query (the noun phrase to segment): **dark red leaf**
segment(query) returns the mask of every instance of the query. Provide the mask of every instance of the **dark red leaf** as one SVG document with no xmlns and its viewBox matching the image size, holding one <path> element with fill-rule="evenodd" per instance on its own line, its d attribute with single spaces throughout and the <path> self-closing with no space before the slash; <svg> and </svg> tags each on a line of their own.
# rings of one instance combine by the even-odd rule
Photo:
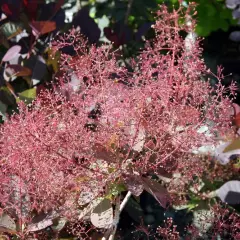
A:
<svg viewBox="0 0 240 240">
<path fill-rule="evenodd" d="M 1 9 L 3 13 L 7 16 L 9 20 L 14 20 L 14 21 L 18 20 L 18 18 L 20 14 L 22 3 L 22 1 L 20 0 L 8 1 L 10 0 L 6 1 L 7 0 L 3 1 L 4 0 L 0 1 Z M 4 2 L 6 3 L 3 3 Z"/>
<path fill-rule="evenodd" d="M 236 127 L 240 127 L 240 113 L 238 113 L 235 117 L 234 115 L 233 122 Z"/>
<path fill-rule="evenodd" d="M 240 106 L 237 104 L 233 103 L 233 108 L 234 112 L 233 117 L 233 123 L 236 127 L 240 127 Z"/>
<path fill-rule="evenodd" d="M 35 19 L 36 17 L 37 10 L 39 2 L 40 1 L 36 1 L 24 0 L 24 4 L 28 13 L 29 16 L 31 20 Z"/>
<path fill-rule="evenodd" d="M 117 34 L 113 32 L 111 28 L 109 27 L 105 27 L 104 29 L 104 33 L 107 39 L 113 43 L 114 47 L 119 47 L 121 45 L 118 38 Z"/>
<path fill-rule="evenodd" d="M 128 189 L 133 195 L 138 196 L 143 192 L 144 188 L 142 181 L 140 177 L 140 176 L 132 174 L 133 175 L 127 174 L 123 174 L 123 180 L 125 184 Z"/>
<path fill-rule="evenodd" d="M 35 35 L 40 36 L 38 35 L 43 35 L 50 32 L 54 31 L 56 28 L 56 22 L 52 21 L 34 21 L 29 25 L 32 27 L 34 34 Z"/>
<path fill-rule="evenodd" d="M 162 207 L 166 208 L 168 201 L 169 203 L 170 197 L 168 193 L 168 192 L 165 187 L 164 187 L 159 183 L 153 180 L 143 177 L 142 176 L 142 180 L 144 188 L 144 189 L 152 195 L 153 195 L 155 199 L 159 202 Z"/>
<path fill-rule="evenodd" d="M 30 76 L 32 73 L 31 69 L 22 66 L 17 64 L 11 64 L 13 65 L 9 65 L 6 67 L 12 70 L 14 76 Z"/>
<path fill-rule="evenodd" d="M 94 156 L 95 158 L 104 160 L 108 162 L 116 162 L 116 157 L 111 151 L 107 150 L 107 148 L 100 144 L 96 143 L 93 148 L 92 150 L 94 151 Z"/>
<path fill-rule="evenodd" d="M 64 3 L 64 0 L 58 0 L 55 5 L 53 15 L 55 15 L 57 13 Z"/>
<path fill-rule="evenodd" d="M 13 13 L 9 7 L 8 4 L 4 3 L 6 4 L 3 4 L 1 8 L 2 9 L 2 13 L 3 11 L 8 17 L 8 15 L 12 15 Z"/>
</svg>

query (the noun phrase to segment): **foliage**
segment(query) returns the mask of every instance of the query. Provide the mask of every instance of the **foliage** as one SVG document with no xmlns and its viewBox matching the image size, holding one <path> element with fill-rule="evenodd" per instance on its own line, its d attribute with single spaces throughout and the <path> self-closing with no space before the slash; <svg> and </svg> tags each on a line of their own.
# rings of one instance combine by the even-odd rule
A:
<svg viewBox="0 0 240 240">
<path fill-rule="evenodd" d="M 239 236 L 239 215 L 229 207 L 219 208 L 217 196 L 224 202 L 229 202 L 229 193 L 231 197 L 239 195 L 239 184 L 229 163 L 230 157 L 224 162 L 231 170 L 224 174 L 225 166 L 205 155 L 195 154 L 197 150 L 210 144 L 214 146 L 221 144 L 219 138 L 225 140 L 234 138 L 236 132 L 232 125 L 232 100 L 235 96 L 235 84 L 226 89 L 221 83 L 223 77 L 221 67 L 216 77 L 218 82 L 213 89 L 208 81 L 202 81 L 202 77 L 211 74 L 201 58 L 200 39 L 183 39 L 181 32 L 192 33 L 194 26 L 194 19 L 191 26 L 187 21 L 195 9 L 192 3 L 187 10 L 182 7 L 169 13 L 165 4 L 157 11 L 157 17 L 153 29 L 156 35 L 155 41 L 146 41 L 145 48 L 136 59 L 132 58 L 127 68 L 118 64 L 119 55 L 111 45 L 90 45 L 75 27 L 66 34 L 59 34 L 52 43 L 51 57 L 55 57 L 60 52 L 60 69 L 51 88 L 42 90 L 31 104 L 24 103 L 21 99 L 32 99 L 36 92 L 31 90 L 24 91 L 19 95 L 18 112 L 7 118 L 0 130 L 1 151 L 0 182 L 1 231 L 7 236 L 14 235 L 21 239 L 47 239 L 49 227 L 56 239 L 68 221 L 68 231 L 82 239 L 89 239 L 92 233 L 100 229 L 106 239 L 113 239 L 115 234 L 120 234 L 117 229 L 120 215 L 132 195 L 137 198 L 147 191 L 166 211 L 171 207 L 187 204 L 187 208 L 198 211 L 197 216 L 202 215 L 209 221 L 199 222 L 201 218 L 197 217 L 195 224 L 186 229 L 185 235 L 200 236 L 207 234 L 209 229 L 214 237 L 220 235 L 235 238 Z M 165 239 L 178 239 L 179 233 L 172 220 L 168 219 L 163 226 L 156 228 L 154 233 L 147 228 L 143 228 L 146 234 L 165 237 Z M 225 181 L 225 185 L 212 189 L 207 187 L 203 193 L 204 182 L 214 185 L 219 176 Z M 39 37 L 45 30 L 40 23 L 33 22 L 34 37 Z M 93 25 L 85 8 L 77 15 L 81 19 L 88 19 Z M 12 68 L 18 74 L 24 72 L 21 68 Z M 218 158 L 224 152 L 219 150 L 214 157 Z M 7 51 L 3 59 L 8 61 L 10 55 Z M 15 94 L 10 84 L 6 84 L 11 93 Z M 141 218 L 141 209 L 135 208 Z M 226 96 L 226 91 L 230 92 L 230 97 Z M 92 40 L 97 40 L 93 33 Z M 52 32 L 52 22 L 49 26 Z"/>
<path fill-rule="evenodd" d="M 131 41 L 135 40 L 135 44 L 140 40 L 142 36 L 148 35 L 148 37 L 153 37 L 149 32 L 150 26 L 154 21 L 152 14 L 158 8 L 158 4 L 164 3 L 167 4 L 170 9 L 179 7 L 179 0 L 146 0 L 130 1 L 130 5 L 127 0 L 123 1 L 113 0 L 107 0 L 103 1 L 91 1 L 91 4 L 96 10 L 94 17 L 97 21 L 106 15 L 110 22 L 110 26 L 104 30 L 105 36 L 117 46 L 124 44 L 128 44 L 129 46 L 127 50 L 132 52 L 131 48 L 135 48 Z M 196 32 L 199 36 L 208 36 L 213 32 L 219 30 L 227 31 L 231 25 L 237 25 L 237 21 L 232 16 L 231 10 L 226 7 L 225 0 L 210 1 L 206 0 L 197 0 L 195 1 L 188 0 L 184 1 L 180 1 L 182 5 L 186 6 L 190 3 L 195 2 L 197 5 L 196 10 L 197 12 L 196 19 L 197 17 Z M 141 46 L 139 41 L 139 46 Z"/>
<path fill-rule="evenodd" d="M 230 26 L 235 25 L 238 23 L 237 22 L 232 16 L 231 10 L 227 8 L 225 4 L 225 0 L 207 1 L 209 0 L 196 0 L 194 1 L 188 0 L 184 1 L 180 1 L 185 4 L 189 4 L 191 2 L 195 2 L 197 5 L 196 9 L 197 13 L 196 17 L 197 17 L 196 33 L 200 36 L 206 37 L 208 36 L 213 32 L 219 30 L 227 31 L 228 30 Z M 176 6 L 179 2 L 175 0 L 170 0 L 166 2 L 171 2 L 171 4 Z M 163 3 L 166 0 L 162 0 Z"/>
<path fill-rule="evenodd" d="M 53 62 L 49 63 L 47 54 L 46 53 L 51 37 L 64 26 L 65 13 L 61 8 L 64 2 L 65 1 L 57 1 L 57 3 L 50 3 L 46 4 L 45 1 L 25 1 L 21 0 L 11 1 L 2 0 L 0 15 L 1 19 L 0 26 L 0 30 L 1 58 L 2 56 L 0 78 L 1 76 L 1 102 L 5 107 L 3 111 L 1 108 L 1 114 L 5 120 L 7 114 L 11 114 L 12 110 L 16 110 L 18 100 L 26 97 L 28 93 L 36 91 L 37 86 L 51 80 L 52 76 L 57 69 L 52 67 L 54 64 Z M 27 97 L 28 102 L 36 97 L 32 94 L 31 97 Z"/>
<path fill-rule="evenodd" d="M 0 72 L 1 100 L 1 105 L 4 106 L 1 110 L 2 119 L 4 120 L 8 114 L 12 114 L 13 110 L 17 112 L 17 103 L 19 98 L 23 99 L 23 95 L 26 95 L 27 91 L 37 93 L 42 89 L 46 87 L 53 77 L 58 71 L 58 61 L 60 56 L 57 54 L 53 60 L 49 44 L 53 37 L 58 33 L 73 26 L 77 27 L 81 26 L 81 32 L 88 38 L 90 42 L 97 42 L 100 36 L 100 31 L 97 25 L 92 18 L 90 18 L 88 10 L 85 8 L 80 9 L 71 22 L 66 23 L 67 19 L 68 7 L 74 7 L 75 1 L 66 1 L 62 0 L 56 1 L 44 1 L 46 0 L 35 1 L 19 0 L 13 1 L 1 0 L 0 19 L 0 49 L 1 65 Z M 31 101 L 36 97 L 32 95 L 31 97 L 26 99 L 27 103 Z"/>
</svg>

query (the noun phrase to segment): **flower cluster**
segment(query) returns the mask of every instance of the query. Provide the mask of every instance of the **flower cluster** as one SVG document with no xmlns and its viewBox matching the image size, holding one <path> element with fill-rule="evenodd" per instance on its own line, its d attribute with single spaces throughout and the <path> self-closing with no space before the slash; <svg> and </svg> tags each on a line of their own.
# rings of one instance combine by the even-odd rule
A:
<svg viewBox="0 0 240 240">
<path fill-rule="evenodd" d="M 195 176 L 199 176 L 203 170 L 200 158 L 191 151 L 209 142 L 214 143 L 216 137 L 229 131 L 231 123 L 229 114 L 230 98 L 224 97 L 226 90 L 221 84 L 221 71 L 219 77 L 219 83 L 214 90 L 207 80 L 203 81 L 202 77 L 208 74 L 202 59 L 199 39 L 193 43 L 190 49 L 185 47 L 184 39 L 180 30 L 191 31 L 192 26 L 185 26 L 182 20 L 188 18 L 188 12 L 184 14 L 180 9 L 170 14 L 163 5 L 157 14 L 157 21 L 153 27 L 156 32 L 155 42 L 147 42 L 146 47 L 136 60 L 132 60 L 132 72 L 118 66 L 115 53 L 109 46 L 88 46 L 84 39 L 73 30 L 68 34 L 59 37 L 53 44 L 53 50 L 62 49 L 70 46 L 74 48 L 74 56 L 62 52 L 61 59 L 61 73 L 58 80 L 58 84 L 53 87 L 53 91 L 42 91 L 31 106 L 19 104 L 19 113 L 10 118 L 1 128 L 0 204 L 6 211 L 26 225 L 30 223 L 34 212 L 43 212 L 56 211 L 59 215 L 70 216 L 77 213 L 77 208 L 90 202 L 100 196 L 105 196 L 113 183 L 122 182 L 138 196 L 143 190 L 156 189 L 144 176 L 155 174 L 161 178 L 173 179 L 170 185 L 175 191 L 180 190 Z M 198 129 L 207 126 L 208 134 Z M 21 227 L 22 233 L 28 229 Z M 173 176 L 182 176 L 176 180 Z M 82 192 L 88 193 L 86 198 Z"/>
</svg>

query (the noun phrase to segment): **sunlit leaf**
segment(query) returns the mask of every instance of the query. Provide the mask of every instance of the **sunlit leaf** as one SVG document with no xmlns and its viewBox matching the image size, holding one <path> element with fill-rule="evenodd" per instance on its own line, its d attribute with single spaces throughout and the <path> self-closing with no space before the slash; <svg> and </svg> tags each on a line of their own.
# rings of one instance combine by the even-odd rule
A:
<svg viewBox="0 0 240 240">
<path fill-rule="evenodd" d="M 193 224 L 197 229 L 203 233 L 207 232 L 210 227 L 212 226 L 215 214 L 214 213 L 212 210 L 204 209 L 200 209 L 202 210 L 194 211 L 193 214 Z"/>
<path fill-rule="evenodd" d="M 221 187 L 217 190 L 216 191 L 217 196 L 224 202 L 228 203 L 229 204 L 240 204 L 240 181 L 234 180 L 233 181 L 229 181 L 227 182 Z"/>
<path fill-rule="evenodd" d="M 9 240 L 9 237 L 6 235 L 0 235 L 0 240 Z"/>
<path fill-rule="evenodd" d="M 11 233 L 16 233 L 16 224 L 13 218 L 12 218 L 8 215 L 4 213 L 0 216 L 0 232 L 3 231 L 5 231 Z"/>
<path fill-rule="evenodd" d="M 12 46 L 8 51 L 7 51 L 2 59 L 3 62 L 5 62 L 9 61 L 17 56 L 21 50 L 21 46 L 17 45 Z"/>
<path fill-rule="evenodd" d="M 47 57 L 46 63 L 47 65 L 51 65 L 55 73 L 59 70 L 59 63 L 60 57 L 60 53 L 61 52 L 57 51 L 54 56 L 53 53 L 52 49 L 48 48 L 46 51 L 47 55 L 48 53 L 48 59 Z"/>
<path fill-rule="evenodd" d="M 223 153 L 224 153 L 235 150 L 239 149 L 240 151 L 240 138 L 236 138 L 238 139 L 234 139 L 223 151 Z"/>
<path fill-rule="evenodd" d="M 139 152 L 142 150 L 144 145 L 146 136 L 145 129 L 142 127 L 141 127 L 137 129 L 137 125 L 135 121 L 132 121 L 131 124 L 130 128 L 130 132 L 129 132 L 132 137 L 134 137 L 134 143 L 132 149 Z"/>
<path fill-rule="evenodd" d="M 90 212 L 102 201 L 103 201 L 103 198 L 100 198 L 96 199 L 90 202 L 87 207 L 84 208 L 80 213 L 78 217 L 79 221 L 80 220 L 84 217 Z"/>
<path fill-rule="evenodd" d="M 111 227 L 113 220 L 113 209 L 110 200 L 106 199 L 105 199 L 99 203 L 94 209 L 91 214 L 91 222 L 95 227 L 102 228 L 107 228 L 107 229 Z"/>
<path fill-rule="evenodd" d="M 107 194 L 106 198 L 112 199 L 112 196 L 118 196 L 121 192 L 126 191 L 126 189 L 124 185 L 120 183 L 114 183 L 109 186 L 108 196 Z"/>
<path fill-rule="evenodd" d="M 8 207 L 10 207 L 13 205 L 17 205 L 21 206 L 20 211 L 21 209 L 21 217 L 26 217 L 30 214 L 29 213 L 31 206 L 30 197 L 28 193 L 28 187 L 26 183 L 22 178 L 16 175 L 12 175 L 11 178 L 10 184 L 9 185 L 10 189 L 12 189 L 11 197 L 11 201 L 8 202 Z"/>
<path fill-rule="evenodd" d="M 78 200 L 78 204 L 81 206 L 85 205 L 92 201 L 97 195 L 97 191 L 96 190 L 91 188 L 92 189 L 86 189 L 80 192 L 80 194 Z"/>
<path fill-rule="evenodd" d="M 50 214 L 48 215 L 44 213 L 43 213 L 39 215 L 34 218 L 33 219 L 33 223 L 29 224 L 27 228 L 27 232 L 32 232 L 39 231 L 48 227 L 52 225 L 53 225 L 53 223 L 54 215 Z"/>
<path fill-rule="evenodd" d="M 239 155 L 240 153 L 240 148 L 234 149 L 236 150 L 226 151 L 227 148 L 227 150 L 232 149 L 227 147 L 232 144 L 230 143 L 232 142 L 227 142 L 223 143 L 215 148 L 214 155 L 219 162 L 223 165 L 225 165 L 230 162 L 230 157 L 233 155 Z M 237 146 L 238 144 L 238 142 L 237 142 L 233 144 L 233 148 Z"/>
<path fill-rule="evenodd" d="M 51 228 L 52 229 L 57 232 L 59 232 L 63 229 L 67 222 L 68 221 L 64 218 L 59 218 L 61 219 L 58 219 L 56 224 L 52 225 Z"/>
</svg>

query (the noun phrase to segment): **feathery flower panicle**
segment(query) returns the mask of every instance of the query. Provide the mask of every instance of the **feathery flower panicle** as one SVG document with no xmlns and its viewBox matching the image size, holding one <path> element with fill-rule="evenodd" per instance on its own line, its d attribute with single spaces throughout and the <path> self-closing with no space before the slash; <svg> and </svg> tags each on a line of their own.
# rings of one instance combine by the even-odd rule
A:
<svg viewBox="0 0 240 240">
<path fill-rule="evenodd" d="M 170 182 L 169 187 L 175 191 L 184 189 L 188 182 L 203 171 L 199 157 L 192 154 L 192 150 L 209 142 L 215 143 L 214 137 L 229 130 L 230 125 L 229 108 L 231 100 L 224 96 L 226 89 L 219 83 L 213 91 L 208 81 L 203 81 L 202 77 L 208 73 L 201 57 L 200 39 L 193 42 L 190 49 L 186 48 L 184 39 L 179 32 L 183 30 L 190 31 L 194 26 L 187 26 L 181 20 L 187 19 L 189 13 L 184 14 L 180 9 L 169 14 L 165 5 L 157 12 L 157 21 L 153 27 L 156 32 L 156 39 L 152 42 L 147 42 L 146 47 L 132 66 L 135 71 L 131 74 L 124 68 L 118 66 L 115 55 L 110 46 L 88 46 L 85 40 L 73 30 L 68 34 L 59 37 L 53 44 L 54 51 L 58 49 L 63 51 L 65 47 L 73 47 L 74 54 L 61 53 L 61 73 L 54 91 L 41 92 L 31 107 L 19 104 L 19 114 L 14 114 L 1 128 L 0 203 L 8 213 L 29 225 L 34 212 L 42 212 L 57 211 L 59 215 L 69 216 L 69 212 L 76 215 L 79 202 L 79 194 L 83 191 L 88 191 L 90 195 L 87 201 L 80 200 L 83 206 L 97 197 L 106 195 L 111 183 L 124 181 L 129 188 L 134 187 L 138 189 L 137 193 L 141 193 L 144 184 L 140 178 L 145 174 L 155 173 L 160 177 L 172 178 L 173 174 L 180 174 L 181 178 Z M 209 129 L 209 135 L 198 130 L 205 125 Z M 132 179 L 131 184 L 127 179 Z"/>
</svg>

